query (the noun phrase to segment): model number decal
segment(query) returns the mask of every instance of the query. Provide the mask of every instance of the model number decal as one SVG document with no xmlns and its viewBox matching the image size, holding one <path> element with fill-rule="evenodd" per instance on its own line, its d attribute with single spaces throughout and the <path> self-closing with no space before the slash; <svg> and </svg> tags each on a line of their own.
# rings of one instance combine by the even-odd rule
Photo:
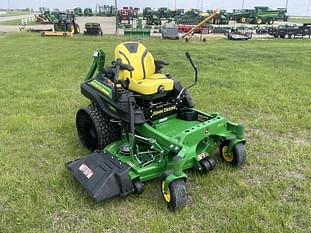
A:
<svg viewBox="0 0 311 233">
<path fill-rule="evenodd" d="M 79 169 L 83 174 L 84 175 L 89 179 L 94 175 L 94 173 L 87 165 L 83 163 L 83 164 L 80 165 Z"/>
</svg>

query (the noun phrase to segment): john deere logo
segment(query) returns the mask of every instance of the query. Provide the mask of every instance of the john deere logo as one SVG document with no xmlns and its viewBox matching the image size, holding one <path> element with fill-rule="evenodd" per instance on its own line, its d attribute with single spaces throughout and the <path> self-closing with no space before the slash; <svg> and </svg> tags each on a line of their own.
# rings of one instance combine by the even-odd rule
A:
<svg viewBox="0 0 311 233">
<path fill-rule="evenodd" d="M 152 113 L 152 117 L 160 115 L 165 113 L 168 112 L 175 110 L 176 110 L 176 106 L 174 105 L 175 106 L 165 107 L 163 108 L 155 111 Z"/>
</svg>

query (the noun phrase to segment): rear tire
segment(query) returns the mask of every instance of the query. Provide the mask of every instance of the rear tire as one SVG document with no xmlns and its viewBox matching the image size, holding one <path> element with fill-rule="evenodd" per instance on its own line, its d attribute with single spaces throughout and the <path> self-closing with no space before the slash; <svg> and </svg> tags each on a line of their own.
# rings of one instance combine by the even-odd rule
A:
<svg viewBox="0 0 311 233">
<path fill-rule="evenodd" d="M 100 108 L 94 103 L 85 108 L 81 108 L 77 113 L 76 118 L 76 125 L 78 134 L 82 145 L 92 151 L 97 149 L 101 150 L 106 146 L 116 140 L 120 138 L 120 129 L 117 124 L 110 121 L 110 117 L 106 114 L 102 112 Z"/>
</svg>

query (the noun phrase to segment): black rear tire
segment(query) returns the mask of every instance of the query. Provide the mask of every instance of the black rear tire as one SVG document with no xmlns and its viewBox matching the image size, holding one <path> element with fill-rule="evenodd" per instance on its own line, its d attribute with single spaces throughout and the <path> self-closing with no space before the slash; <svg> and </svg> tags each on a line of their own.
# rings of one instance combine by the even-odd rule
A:
<svg viewBox="0 0 311 233">
<path fill-rule="evenodd" d="M 76 125 L 78 134 L 82 145 L 92 151 L 97 149 L 101 150 L 106 146 L 116 140 L 120 138 L 120 128 L 117 124 L 110 121 L 110 117 L 106 114 L 102 112 L 100 108 L 94 103 L 85 108 L 81 108 L 77 113 L 76 118 Z"/>
</svg>

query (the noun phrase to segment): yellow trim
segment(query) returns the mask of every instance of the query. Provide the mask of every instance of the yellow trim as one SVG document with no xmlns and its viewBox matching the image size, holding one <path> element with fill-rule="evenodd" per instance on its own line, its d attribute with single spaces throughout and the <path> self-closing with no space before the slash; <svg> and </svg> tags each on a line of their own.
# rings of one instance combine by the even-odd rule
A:
<svg viewBox="0 0 311 233">
<path fill-rule="evenodd" d="M 158 93 L 160 88 L 166 91 L 173 90 L 174 86 L 174 82 L 172 79 L 168 79 L 165 75 L 155 73 L 155 66 L 154 59 L 151 53 L 141 43 L 133 42 L 126 42 L 118 45 L 114 52 L 115 59 L 121 58 L 122 63 L 129 64 L 129 63 L 133 66 L 134 70 L 131 72 L 124 70 L 120 70 L 118 79 L 123 80 L 129 80 L 129 89 L 137 93 L 145 95 L 150 95 Z M 137 46 L 137 50 L 134 52 L 129 51 L 129 49 L 125 45 L 128 43 L 134 44 Z"/>
<path fill-rule="evenodd" d="M 71 24 L 70 30 L 73 34 L 74 32 L 74 26 L 75 25 Z"/>
<path fill-rule="evenodd" d="M 224 146 L 222 149 L 222 155 L 225 161 L 230 162 L 232 162 L 234 158 L 234 156 L 232 151 L 230 152 L 228 151 L 229 147 L 228 146 Z"/>
<path fill-rule="evenodd" d="M 169 192 L 165 192 L 164 187 L 165 189 L 165 180 L 163 180 L 162 183 L 161 187 L 163 196 L 165 201 L 168 203 L 169 203 L 171 199 L 170 190 L 167 191 Z"/>
</svg>

